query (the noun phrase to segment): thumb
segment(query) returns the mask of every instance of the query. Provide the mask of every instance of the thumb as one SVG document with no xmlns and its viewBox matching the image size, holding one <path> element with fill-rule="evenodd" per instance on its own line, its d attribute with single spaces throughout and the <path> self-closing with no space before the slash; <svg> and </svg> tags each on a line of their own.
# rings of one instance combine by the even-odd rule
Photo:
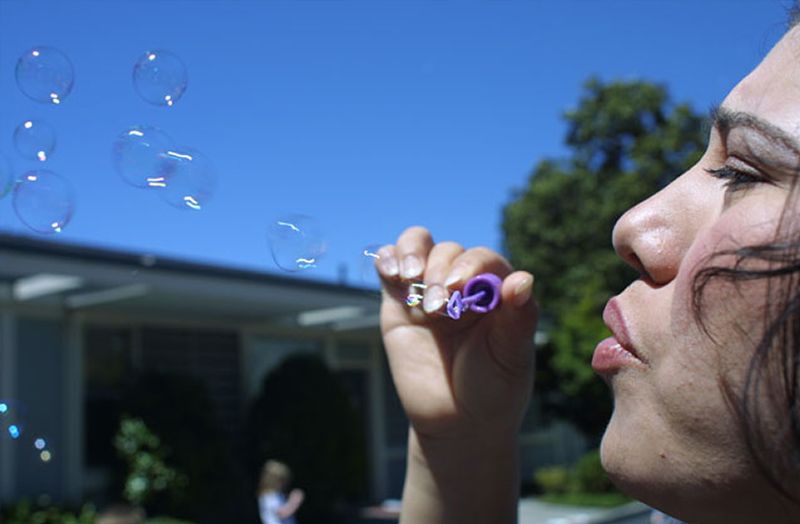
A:
<svg viewBox="0 0 800 524">
<path fill-rule="evenodd" d="M 526 271 L 517 271 L 507 276 L 502 283 L 500 307 L 493 312 L 493 323 L 490 335 L 491 350 L 495 352 L 497 358 L 511 369 L 527 372 L 532 371 L 534 359 L 533 339 L 538 323 L 538 306 L 533 296 L 534 276 Z"/>
</svg>

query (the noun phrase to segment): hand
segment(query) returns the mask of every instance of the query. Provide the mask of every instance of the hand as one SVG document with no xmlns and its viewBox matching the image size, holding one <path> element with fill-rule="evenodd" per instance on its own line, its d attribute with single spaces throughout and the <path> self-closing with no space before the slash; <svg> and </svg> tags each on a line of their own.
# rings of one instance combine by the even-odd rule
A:
<svg viewBox="0 0 800 524">
<path fill-rule="evenodd" d="M 533 338 L 537 322 L 537 307 L 531 296 L 533 276 L 526 272 L 512 272 L 510 265 L 503 257 L 486 248 L 465 249 L 454 242 L 434 243 L 429 232 L 422 227 L 412 227 L 403 232 L 395 244 L 380 249 L 376 263 L 384 289 L 381 311 L 381 329 L 393 378 L 402 403 L 418 440 L 456 442 L 516 435 L 531 394 L 534 367 Z M 469 278 L 484 272 L 495 273 L 503 279 L 500 307 L 486 314 L 468 312 L 458 321 L 443 315 L 443 307 L 450 290 L 461 289 Z M 423 304 L 415 308 L 409 307 L 405 301 L 411 281 L 422 281 L 427 285 Z"/>
<path fill-rule="evenodd" d="M 302 503 L 305 497 L 303 490 L 299 489 L 292 489 L 288 496 L 288 502 L 298 505 Z"/>
</svg>

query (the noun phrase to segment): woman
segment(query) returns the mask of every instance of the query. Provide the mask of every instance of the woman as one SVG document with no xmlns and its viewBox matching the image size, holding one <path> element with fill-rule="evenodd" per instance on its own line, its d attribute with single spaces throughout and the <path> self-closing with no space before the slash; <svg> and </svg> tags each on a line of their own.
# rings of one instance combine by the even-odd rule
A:
<svg viewBox="0 0 800 524">
<path fill-rule="evenodd" d="M 798 387 L 800 309 L 800 27 L 795 25 L 752 73 L 741 81 L 715 112 L 707 151 L 698 163 L 663 190 L 627 212 L 613 230 L 613 244 L 620 257 L 640 271 L 641 277 L 609 302 L 602 317 L 615 336 L 599 343 L 591 364 L 613 390 L 615 407 L 600 448 L 603 464 L 612 480 L 627 494 L 690 523 L 800 522 L 800 415 Z M 516 521 L 517 485 L 516 435 L 531 391 L 534 357 L 531 342 L 537 319 L 532 274 L 513 270 L 501 256 L 485 248 L 465 249 L 452 242 L 435 243 L 427 229 L 412 227 L 379 252 L 378 268 L 384 283 L 381 326 L 392 374 L 411 425 L 402 519 L 404 523 L 475 522 L 498 523 Z M 488 315 L 452 321 L 438 314 L 449 291 L 457 289 L 472 275 L 490 271 L 503 277 L 502 307 Z M 422 309 L 411 309 L 403 303 L 409 279 L 427 282 Z"/>
</svg>

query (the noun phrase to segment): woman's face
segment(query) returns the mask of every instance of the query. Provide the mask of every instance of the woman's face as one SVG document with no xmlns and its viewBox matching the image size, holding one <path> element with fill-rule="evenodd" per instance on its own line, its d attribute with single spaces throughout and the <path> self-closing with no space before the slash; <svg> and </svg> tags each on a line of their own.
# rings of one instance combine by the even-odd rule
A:
<svg viewBox="0 0 800 524">
<path fill-rule="evenodd" d="M 633 496 L 691 522 L 771 522 L 766 513 L 776 505 L 758 505 L 758 499 L 767 500 L 774 494 L 756 469 L 745 446 L 741 427 L 719 385 L 722 377 L 738 392 L 754 349 L 763 332 L 766 282 L 752 281 L 734 285 L 713 279 L 703 295 L 703 312 L 710 337 L 702 328 L 692 310 L 694 277 L 714 253 L 773 240 L 790 187 L 800 166 L 800 84 L 800 26 L 786 35 L 757 68 L 733 89 L 721 106 L 708 147 L 699 163 L 657 194 L 627 212 L 616 225 L 613 238 L 616 251 L 644 275 L 608 304 L 604 317 L 617 338 L 598 345 L 593 364 L 614 389 L 615 409 L 601 445 L 604 465 L 615 482 Z M 614 346 L 619 342 L 638 355 L 640 360 L 631 359 Z M 732 257 L 715 258 L 714 265 L 731 265 Z M 725 167 L 724 178 L 707 173 Z"/>
</svg>

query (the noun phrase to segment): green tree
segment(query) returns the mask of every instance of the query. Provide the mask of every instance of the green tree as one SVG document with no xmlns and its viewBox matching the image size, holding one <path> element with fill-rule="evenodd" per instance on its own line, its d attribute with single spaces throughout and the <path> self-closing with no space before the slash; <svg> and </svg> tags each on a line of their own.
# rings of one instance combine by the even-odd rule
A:
<svg viewBox="0 0 800 524">
<path fill-rule="evenodd" d="M 610 392 L 589 367 L 592 352 L 597 342 L 609 334 L 600 317 L 605 302 L 638 276 L 616 256 L 611 246 L 611 233 L 616 220 L 628 209 L 665 186 L 699 159 L 705 144 L 704 118 L 694 112 L 689 105 L 671 103 L 666 87 L 642 81 L 605 83 L 591 78 L 586 84 L 577 108 L 564 114 L 568 126 L 566 142 L 572 153 L 567 158 L 542 160 L 535 167 L 525 188 L 517 192 L 504 210 L 503 228 L 506 251 L 515 267 L 532 272 L 536 277 L 536 293 L 543 312 L 543 326 L 548 326 L 549 340 L 539 351 L 536 393 L 541 400 L 543 415 L 570 419 L 592 439 L 600 438 L 611 411 Z"/>
<path fill-rule="evenodd" d="M 305 524 L 342 522 L 348 505 L 363 502 L 366 486 L 366 446 L 363 421 L 353 405 L 347 391 L 337 377 L 318 356 L 310 355 L 295 355 L 287 358 L 264 378 L 259 394 L 250 407 L 247 428 L 248 449 L 253 476 L 253 493 L 257 484 L 257 473 L 267 459 L 276 459 L 286 463 L 292 470 L 292 485 L 306 491 L 306 498 L 298 513 L 298 522 Z"/>
</svg>

